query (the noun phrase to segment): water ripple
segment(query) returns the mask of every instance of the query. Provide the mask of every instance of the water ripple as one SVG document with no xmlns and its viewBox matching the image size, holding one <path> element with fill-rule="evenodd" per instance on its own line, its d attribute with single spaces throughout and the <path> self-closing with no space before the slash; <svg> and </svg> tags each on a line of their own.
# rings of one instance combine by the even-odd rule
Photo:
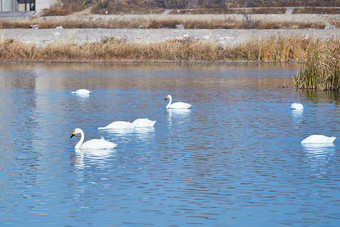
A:
<svg viewBox="0 0 340 227">
<path fill-rule="evenodd" d="M 80 226 L 84 225 L 117 226 L 182 226 L 189 225 L 222 226 L 307 225 L 338 226 L 340 218 L 338 208 L 340 185 L 339 148 L 337 142 L 329 146 L 302 146 L 300 140 L 311 134 L 322 134 L 339 137 L 339 108 L 337 97 L 303 93 L 290 89 L 283 89 L 282 84 L 291 84 L 291 74 L 296 72 L 296 66 L 264 65 L 176 65 L 62 64 L 58 65 L 40 64 L 2 64 L 3 73 L 0 77 L 3 85 L 0 98 L 1 119 L 0 136 L 0 202 L 1 224 L 45 226 Z M 113 151 L 75 151 L 74 146 L 79 138 L 70 140 L 69 136 L 77 126 L 85 130 L 85 140 L 102 137 L 119 145 Z M 144 117 L 157 121 L 155 128 L 126 131 L 98 131 L 98 127 L 117 120 L 129 121 Z M 165 110 L 164 97 L 170 93 L 177 100 L 193 103 L 193 108 L 189 110 Z M 77 88 L 87 88 L 94 92 L 89 97 L 81 99 L 69 93 Z M 305 108 L 302 113 L 290 110 L 290 104 L 296 101 L 304 103 Z"/>
</svg>

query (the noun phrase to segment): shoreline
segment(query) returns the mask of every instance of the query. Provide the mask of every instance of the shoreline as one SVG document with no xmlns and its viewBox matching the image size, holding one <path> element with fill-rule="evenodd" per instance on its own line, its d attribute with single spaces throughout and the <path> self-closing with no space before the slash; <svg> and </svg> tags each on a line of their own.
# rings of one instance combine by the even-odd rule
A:
<svg viewBox="0 0 340 227">
<path fill-rule="evenodd" d="M 128 61 L 129 60 L 115 61 L 48 61 L 50 60 L 42 61 L 35 60 L 29 61 L 10 61 L 2 60 L 1 59 L 0 64 L 191 64 L 195 65 L 196 64 L 281 64 L 296 65 L 303 64 L 303 62 L 278 62 L 268 61 L 264 62 L 258 61 L 195 61 L 160 61 L 151 60 L 149 61 L 138 61 L 134 60 Z"/>
</svg>

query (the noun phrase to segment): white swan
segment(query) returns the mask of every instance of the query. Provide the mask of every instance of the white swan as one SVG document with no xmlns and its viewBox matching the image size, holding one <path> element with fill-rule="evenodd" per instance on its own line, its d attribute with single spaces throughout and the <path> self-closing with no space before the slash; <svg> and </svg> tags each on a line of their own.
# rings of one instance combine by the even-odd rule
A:
<svg viewBox="0 0 340 227">
<path fill-rule="evenodd" d="M 329 137 L 322 135 L 313 135 L 309 136 L 300 142 L 303 144 L 329 144 L 333 143 L 333 141 L 337 138 L 335 137 Z"/>
<path fill-rule="evenodd" d="M 89 96 L 91 93 L 92 92 L 86 89 L 79 89 L 70 93 L 75 94 L 79 96 Z"/>
<path fill-rule="evenodd" d="M 187 103 L 182 102 L 178 102 L 172 103 L 172 97 L 171 95 L 167 95 L 167 98 L 166 96 L 165 100 L 169 99 L 169 102 L 167 106 L 165 107 L 168 109 L 188 109 L 192 107 L 192 105 Z"/>
<path fill-rule="evenodd" d="M 71 138 L 76 135 L 79 134 L 81 134 L 81 138 L 77 144 L 75 145 L 75 149 L 88 150 L 97 150 L 112 149 L 116 147 L 117 145 L 117 144 L 107 141 L 102 137 L 101 139 L 94 139 L 87 141 L 84 144 L 84 133 L 82 129 L 78 128 L 76 128 L 70 137 Z"/>
<path fill-rule="evenodd" d="M 136 128 L 152 127 L 155 125 L 156 121 L 153 121 L 147 118 L 139 118 L 141 119 L 137 119 L 132 122 L 132 125 Z"/>
<path fill-rule="evenodd" d="M 97 129 L 115 129 L 119 130 L 126 129 L 133 129 L 135 127 L 132 123 L 125 121 L 115 121 L 104 127 L 100 127 Z"/>
<path fill-rule="evenodd" d="M 295 110 L 303 110 L 304 108 L 302 104 L 300 103 L 292 103 L 290 107 L 290 109 Z"/>
</svg>

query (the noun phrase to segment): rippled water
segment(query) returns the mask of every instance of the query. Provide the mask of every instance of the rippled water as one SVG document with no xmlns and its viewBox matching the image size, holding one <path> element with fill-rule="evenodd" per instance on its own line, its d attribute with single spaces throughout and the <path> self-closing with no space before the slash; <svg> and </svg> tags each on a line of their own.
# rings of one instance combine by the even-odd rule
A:
<svg viewBox="0 0 340 227">
<path fill-rule="evenodd" d="M 304 226 L 336 226 L 340 224 L 340 157 L 339 138 L 335 141 L 334 146 L 318 147 L 303 147 L 299 141 L 312 134 L 321 134 L 340 137 L 340 94 L 328 93 L 308 93 L 295 90 L 292 85 L 292 76 L 298 69 L 298 65 L 242 64 L 181 65 L 171 64 L 0 64 L 0 142 L 0 223 L 18 226 L 151 226 L 276 226 L 281 225 Z M 80 137 L 69 138 L 75 127 L 83 128 L 86 139 L 103 137 L 120 145 L 114 151 L 80 153 L 73 149 Z M 153 129 L 118 132 L 100 131 L 96 129 L 118 120 L 130 121 L 145 117 L 158 121 Z M 164 109 L 167 103 L 164 99 L 167 94 L 172 94 L 174 101 L 182 101 L 194 104 L 190 111 L 172 111 Z M 88 88 L 94 92 L 89 98 L 81 98 L 69 93 L 77 88 Z M 291 102 L 302 102 L 305 107 L 304 112 L 294 112 L 289 109 Z"/>
</svg>

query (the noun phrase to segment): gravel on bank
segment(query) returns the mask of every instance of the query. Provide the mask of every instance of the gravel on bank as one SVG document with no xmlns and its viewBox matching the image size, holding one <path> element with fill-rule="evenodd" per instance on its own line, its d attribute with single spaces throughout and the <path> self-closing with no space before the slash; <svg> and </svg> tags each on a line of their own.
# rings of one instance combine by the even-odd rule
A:
<svg viewBox="0 0 340 227">
<path fill-rule="evenodd" d="M 198 21 L 221 20 L 229 20 L 242 21 L 246 18 L 244 14 L 146 14 L 142 15 L 136 14 L 109 15 L 81 15 L 75 14 L 77 15 L 61 16 L 51 16 L 36 18 L 42 20 L 82 20 L 86 21 L 101 20 L 107 21 L 112 20 L 124 21 L 125 20 L 129 21 L 134 20 L 136 21 L 141 20 L 161 20 Z M 311 23 L 320 22 L 330 23 L 340 20 L 340 15 L 336 14 L 247 14 L 248 18 L 258 21 L 283 22 L 307 22 Z"/>
<path fill-rule="evenodd" d="M 253 29 L 245 29 L 241 30 L 229 29 L 62 29 L 0 29 L 0 38 L 3 40 L 13 39 L 24 43 L 31 44 L 42 47 L 52 43 L 74 43 L 79 44 L 89 42 L 95 42 L 100 41 L 103 39 L 117 39 L 140 44 L 146 44 L 163 42 L 167 40 L 186 40 L 190 39 L 216 43 L 220 44 L 222 46 L 233 46 L 255 39 L 265 39 L 274 36 L 294 36 L 298 35 L 306 38 L 311 37 L 326 40 L 332 37 L 335 38 L 340 38 L 340 29 L 293 29 L 289 30 L 281 29 L 276 30 L 272 29 L 265 30 Z"/>
</svg>

